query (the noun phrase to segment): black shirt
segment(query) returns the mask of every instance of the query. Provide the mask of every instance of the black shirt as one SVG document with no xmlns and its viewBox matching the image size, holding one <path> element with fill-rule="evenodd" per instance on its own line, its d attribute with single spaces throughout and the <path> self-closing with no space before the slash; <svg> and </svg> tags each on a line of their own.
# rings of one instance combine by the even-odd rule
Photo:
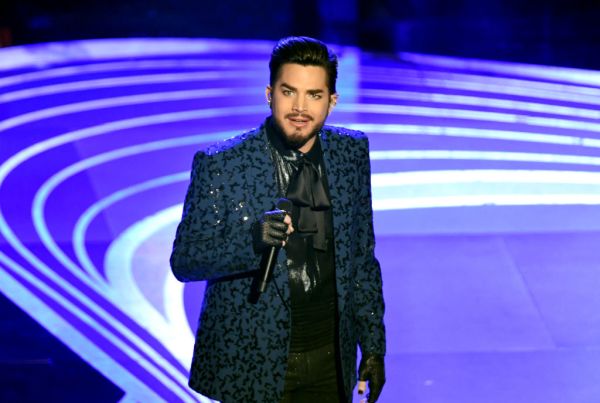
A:
<svg viewBox="0 0 600 403">
<path fill-rule="evenodd" d="M 335 334 L 335 281 L 332 214 L 330 208 L 317 214 L 324 214 L 325 250 L 316 249 L 313 245 L 313 234 L 299 232 L 296 220 L 299 207 L 294 206 L 292 212 L 292 222 L 296 230 L 289 238 L 285 248 L 287 257 L 288 274 L 291 298 L 291 312 L 292 322 L 290 352 L 309 351 L 334 342 Z M 299 161 L 303 158 L 307 158 L 318 168 L 319 176 L 329 196 L 322 150 L 318 135 L 312 149 L 305 154 L 286 147 L 275 127 L 267 120 L 267 132 L 277 172 L 278 183 L 281 195 L 286 194 L 290 180 L 298 169 Z"/>
</svg>

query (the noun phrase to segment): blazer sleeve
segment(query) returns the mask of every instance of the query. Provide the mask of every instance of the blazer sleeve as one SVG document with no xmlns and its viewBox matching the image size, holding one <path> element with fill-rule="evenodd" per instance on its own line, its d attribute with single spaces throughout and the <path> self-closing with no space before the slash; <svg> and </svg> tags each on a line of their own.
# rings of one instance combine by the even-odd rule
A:
<svg viewBox="0 0 600 403">
<path fill-rule="evenodd" d="M 371 176 L 368 140 L 366 136 L 360 141 L 359 175 L 359 181 L 360 185 L 358 203 L 358 215 L 362 223 L 359 227 L 360 235 L 356 258 L 358 263 L 355 281 L 355 287 L 356 325 L 358 329 L 360 347 L 363 354 L 370 353 L 385 355 L 386 348 L 385 329 L 383 318 L 384 314 L 384 303 L 382 289 L 382 281 L 380 265 L 374 254 L 375 244 L 373 225 L 372 198 L 371 193 Z"/>
<path fill-rule="evenodd" d="M 178 226 L 170 259 L 171 268 L 176 278 L 182 282 L 210 280 L 257 269 L 261 258 L 253 251 L 251 233 L 248 223 L 242 221 L 233 212 L 227 200 L 232 200 L 232 195 L 224 187 L 224 180 L 221 170 L 210 155 L 199 150 L 194 157 L 190 182 L 184 204 L 182 219 Z"/>
</svg>

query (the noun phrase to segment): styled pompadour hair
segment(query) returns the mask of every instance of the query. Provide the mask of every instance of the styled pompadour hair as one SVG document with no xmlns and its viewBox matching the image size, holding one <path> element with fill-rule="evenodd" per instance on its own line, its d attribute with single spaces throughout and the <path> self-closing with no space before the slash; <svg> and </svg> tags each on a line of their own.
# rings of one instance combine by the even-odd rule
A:
<svg viewBox="0 0 600 403">
<path fill-rule="evenodd" d="M 319 66 L 325 68 L 327 75 L 327 84 L 330 94 L 336 94 L 336 88 L 338 61 L 337 56 L 322 42 L 316 39 L 308 37 L 300 37 L 293 36 L 280 39 L 272 51 L 269 64 L 270 74 L 270 84 L 272 87 L 277 80 L 282 65 L 289 63 L 297 64 L 305 66 Z"/>
</svg>

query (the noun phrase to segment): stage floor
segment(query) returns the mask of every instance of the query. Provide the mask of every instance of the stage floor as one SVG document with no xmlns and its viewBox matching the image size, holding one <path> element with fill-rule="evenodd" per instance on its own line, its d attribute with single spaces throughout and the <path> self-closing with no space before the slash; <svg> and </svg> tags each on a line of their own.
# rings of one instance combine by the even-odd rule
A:
<svg viewBox="0 0 600 403">
<path fill-rule="evenodd" d="M 374 55 L 349 47 L 336 47 L 340 56 L 339 103 L 328 123 L 366 131 L 370 138 L 377 255 L 382 265 L 388 341 L 387 383 L 379 402 L 468 403 L 594 403 L 600 401 L 600 83 L 599 72 L 411 54 Z M 70 42 L 0 49 L 0 288 L 5 296 L 93 368 L 79 372 L 106 389 L 102 399 L 129 401 L 206 401 L 186 388 L 192 341 L 205 284 L 179 284 L 170 273 L 168 259 L 195 151 L 259 125 L 269 113 L 264 96 L 272 42 L 186 39 L 125 39 Z M 39 355 L 18 356 L 28 345 L 45 344 L 49 334 L 32 337 L 33 326 L 11 327 L 3 350 L 0 365 L 6 373 L 18 363 L 41 363 L 56 381 L 67 370 L 52 363 L 53 347 L 37 349 Z M 59 381 L 47 384 L 59 401 L 80 400 Z M 5 382 L 1 386 L 9 395 L 27 389 L 28 365 L 20 365 L 19 390 Z"/>
</svg>

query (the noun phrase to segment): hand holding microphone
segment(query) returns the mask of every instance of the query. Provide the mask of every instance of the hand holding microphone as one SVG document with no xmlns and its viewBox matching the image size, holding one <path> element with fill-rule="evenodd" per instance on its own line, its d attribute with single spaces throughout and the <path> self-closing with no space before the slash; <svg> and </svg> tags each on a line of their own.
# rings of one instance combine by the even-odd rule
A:
<svg viewBox="0 0 600 403">
<path fill-rule="evenodd" d="M 288 199 L 280 199 L 275 210 L 265 212 L 259 221 L 253 226 L 253 245 L 255 252 L 260 253 L 270 247 L 283 247 L 287 238 L 293 231 L 290 214 L 291 206 L 291 202 L 289 206 L 285 205 L 282 201 Z M 287 208 L 287 210 L 281 208 Z"/>
<path fill-rule="evenodd" d="M 281 198 L 278 202 L 275 210 L 265 212 L 261 218 L 253 227 L 253 245 L 255 252 L 264 254 L 260 266 L 260 273 L 258 290 L 260 293 L 264 292 L 269 277 L 277 260 L 277 255 L 280 248 L 284 246 L 288 237 L 293 231 L 292 223 L 290 215 L 292 204 L 289 200 Z"/>
</svg>

